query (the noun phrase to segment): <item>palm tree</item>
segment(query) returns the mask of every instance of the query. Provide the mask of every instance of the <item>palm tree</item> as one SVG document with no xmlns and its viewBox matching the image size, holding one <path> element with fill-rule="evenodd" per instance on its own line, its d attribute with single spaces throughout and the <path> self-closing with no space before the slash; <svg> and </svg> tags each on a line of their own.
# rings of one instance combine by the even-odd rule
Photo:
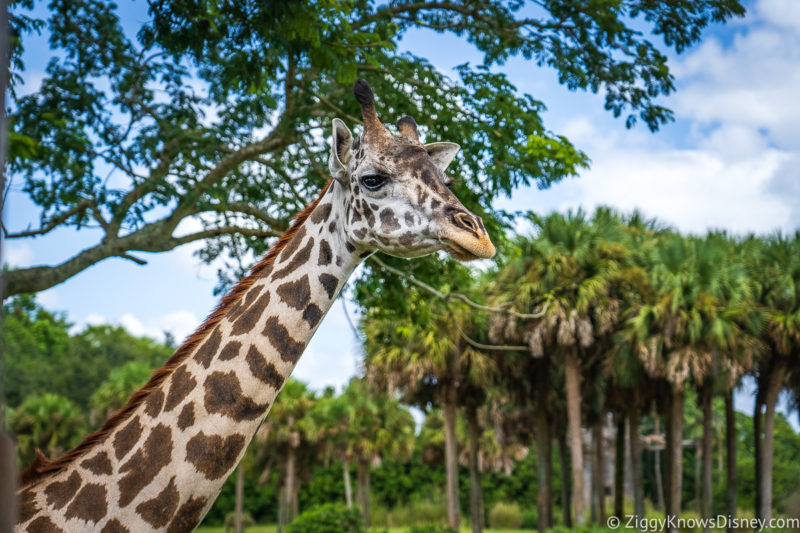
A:
<svg viewBox="0 0 800 533">
<path fill-rule="evenodd" d="M 89 406 L 91 410 L 90 421 L 95 424 L 107 418 L 126 404 L 130 396 L 147 382 L 152 370 L 147 364 L 131 361 L 118 368 L 112 370 L 108 377 L 90 397 Z"/>
<path fill-rule="evenodd" d="M 797 358 L 791 356 L 796 355 L 800 338 L 800 233 L 791 238 L 777 235 L 761 243 L 760 250 L 748 256 L 756 292 L 755 298 L 766 310 L 768 316 L 763 338 L 766 349 L 755 365 L 755 372 L 758 384 L 754 417 L 754 430 L 756 441 L 756 517 L 768 520 L 772 515 L 772 474 L 773 440 L 775 409 L 778 397 Z"/>
<path fill-rule="evenodd" d="M 38 449 L 48 457 L 59 456 L 77 444 L 84 435 L 85 425 L 82 413 L 72 401 L 62 396 L 46 393 L 46 394 L 27 397 L 20 406 L 10 412 L 7 418 L 8 429 L 17 437 L 17 467 L 23 467 L 33 461 Z"/>
<path fill-rule="evenodd" d="M 279 510 L 279 528 L 293 520 L 298 514 L 298 492 L 299 486 L 298 465 L 304 454 L 308 454 L 316 444 L 306 438 L 307 432 L 304 425 L 308 423 L 306 419 L 315 402 L 315 395 L 304 383 L 290 378 L 283 388 L 271 410 L 269 416 L 259 429 L 256 436 L 262 452 L 267 458 L 267 465 L 259 482 L 266 483 L 274 460 L 281 461 L 283 485 Z"/>
<path fill-rule="evenodd" d="M 504 326 L 504 330 L 522 331 L 534 357 L 542 357 L 547 350 L 558 355 L 558 361 L 563 365 L 569 438 L 572 492 L 571 497 L 577 523 L 582 526 L 585 522 L 583 478 L 582 393 L 583 370 L 600 356 L 605 347 L 599 339 L 611 333 L 620 316 L 619 287 L 625 283 L 625 273 L 629 254 L 622 241 L 623 236 L 619 217 L 608 209 L 599 209 L 591 221 L 580 211 L 563 215 L 555 213 L 544 218 L 528 214 L 537 229 L 537 237 L 519 237 L 513 244 L 521 252 L 518 259 L 509 261 L 498 274 L 496 285 L 498 295 L 517 310 L 532 312 L 543 307 L 542 318 Z"/>
<path fill-rule="evenodd" d="M 371 309 L 362 318 L 362 328 L 365 334 L 365 364 L 369 379 L 401 394 L 405 402 L 427 409 L 433 405 L 441 406 L 444 417 L 445 443 L 446 489 L 449 526 L 455 528 L 459 527 L 460 519 L 458 495 L 456 420 L 459 404 L 474 396 L 474 390 L 487 386 L 494 374 L 494 362 L 488 355 L 471 347 L 463 338 L 461 328 L 472 330 L 475 323 L 469 311 L 459 308 L 449 309 L 438 301 L 431 301 L 410 290 L 405 310 Z M 473 516 L 473 527 L 478 524 L 482 527 L 479 516 Z"/>
</svg>

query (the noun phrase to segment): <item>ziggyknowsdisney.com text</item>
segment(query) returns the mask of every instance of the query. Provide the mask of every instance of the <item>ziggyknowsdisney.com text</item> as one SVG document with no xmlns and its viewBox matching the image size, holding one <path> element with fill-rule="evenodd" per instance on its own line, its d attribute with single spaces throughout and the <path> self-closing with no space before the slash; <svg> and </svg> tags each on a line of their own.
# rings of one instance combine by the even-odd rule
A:
<svg viewBox="0 0 800 533">
<path fill-rule="evenodd" d="M 699 528 L 722 529 L 730 527 L 736 529 L 750 529 L 754 531 L 761 531 L 765 529 L 792 529 L 800 528 L 800 518 L 777 518 L 765 519 L 736 517 L 728 515 L 719 515 L 708 518 L 688 518 L 672 516 L 660 517 L 643 517 L 636 515 L 626 515 L 621 519 L 615 516 L 609 517 L 607 521 L 607 526 L 612 529 L 622 528 L 646 532 L 657 532 L 669 530 L 694 530 Z"/>
</svg>

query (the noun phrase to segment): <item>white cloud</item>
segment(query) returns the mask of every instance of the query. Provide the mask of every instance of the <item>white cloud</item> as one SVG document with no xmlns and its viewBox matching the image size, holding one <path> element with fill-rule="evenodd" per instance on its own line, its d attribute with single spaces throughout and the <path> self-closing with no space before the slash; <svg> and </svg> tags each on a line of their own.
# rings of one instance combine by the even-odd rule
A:
<svg viewBox="0 0 800 533">
<path fill-rule="evenodd" d="M 2 256 L 4 264 L 13 267 L 20 268 L 32 266 L 34 261 L 35 255 L 32 247 L 26 243 L 22 242 L 13 242 L 5 241 L 2 245 Z"/>
<path fill-rule="evenodd" d="M 130 333 L 136 336 L 146 336 L 160 340 L 164 340 L 164 331 L 171 333 L 179 343 L 181 342 L 200 325 L 200 320 L 191 312 L 187 310 L 179 310 L 158 316 L 148 317 L 144 321 L 138 317 L 130 313 L 126 313 L 119 320 L 119 324 L 123 327 Z M 86 321 L 89 322 L 89 316 Z"/>
</svg>

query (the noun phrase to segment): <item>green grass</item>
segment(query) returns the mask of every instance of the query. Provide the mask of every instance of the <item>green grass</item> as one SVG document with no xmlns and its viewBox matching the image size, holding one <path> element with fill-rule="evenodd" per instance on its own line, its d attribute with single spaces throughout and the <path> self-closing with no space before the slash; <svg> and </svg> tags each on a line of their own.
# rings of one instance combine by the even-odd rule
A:
<svg viewBox="0 0 800 533">
<path fill-rule="evenodd" d="M 276 525 L 257 525 L 245 529 L 245 533 L 276 533 L 277 529 Z M 387 531 L 390 533 L 406 533 L 410 529 L 407 527 L 384 528 L 378 528 L 369 530 L 376 533 Z M 196 530 L 197 533 L 224 533 L 224 527 L 201 527 Z M 532 530 L 512 529 L 484 529 L 485 533 L 518 533 Z M 468 525 L 461 527 L 461 533 L 469 533 L 471 530 Z"/>
</svg>

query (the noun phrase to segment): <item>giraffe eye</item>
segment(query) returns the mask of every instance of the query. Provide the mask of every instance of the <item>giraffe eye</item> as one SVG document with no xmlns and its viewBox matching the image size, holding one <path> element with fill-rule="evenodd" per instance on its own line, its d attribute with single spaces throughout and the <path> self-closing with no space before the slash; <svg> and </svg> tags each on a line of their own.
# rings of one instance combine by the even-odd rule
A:
<svg viewBox="0 0 800 533">
<path fill-rule="evenodd" d="M 367 190 L 372 191 L 376 191 L 382 187 L 386 183 L 387 179 L 386 177 L 377 174 L 364 176 L 361 180 L 362 184 Z"/>
</svg>

